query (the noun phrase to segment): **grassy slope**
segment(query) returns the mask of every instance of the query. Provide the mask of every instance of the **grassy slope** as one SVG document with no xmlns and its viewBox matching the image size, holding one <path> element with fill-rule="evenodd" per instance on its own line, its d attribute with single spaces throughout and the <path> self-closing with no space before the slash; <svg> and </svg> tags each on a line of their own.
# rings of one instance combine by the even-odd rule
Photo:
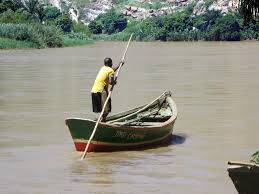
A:
<svg viewBox="0 0 259 194">
<path fill-rule="evenodd" d="M 68 47 L 72 46 L 76 46 L 90 44 L 94 43 L 94 41 L 90 39 L 88 40 L 73 39 L 73 38 L 64 37 L 64 46 Z"/>
<path fill-rule="evenodd" d="M 5 38 L 1 38 L 0 36 L 0 49 L 9 49 L 20 48 L 18 49 L 25 48 L 37 48 L 37 45 L 31 42 L 23 41 L 19 41 L 11 39 Z"/>
<path fill-rule="evenodd" d="M 17 49 L 34 48 L 38 48 L 38 46 L 34 43 L 27 41 L 20 41 L 12 39 L 4 38 L 0 37 L 0 49 Z M 90 40 L 85 40 L 75 39 L 64 37 L 64 45 L 65 47 L 78 46 L 82 45 L 93 44 L 94 42 L 93 40 L 89 39 Z"/>
</svg>

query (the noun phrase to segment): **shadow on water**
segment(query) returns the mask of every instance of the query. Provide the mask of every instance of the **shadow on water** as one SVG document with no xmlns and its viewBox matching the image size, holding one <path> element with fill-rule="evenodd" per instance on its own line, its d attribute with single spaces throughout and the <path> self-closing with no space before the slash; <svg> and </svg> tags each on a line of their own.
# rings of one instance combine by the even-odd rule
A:
<svg viewBox="0 0 259 194">
<path fill-rule="evenodd" d="M 170 141 L 170 145 L 174 145 L 183 144 L 185 141 L 187 137 L 185 134 L 175 134 L 173 135 L 172 136 Z"/>
</svg>

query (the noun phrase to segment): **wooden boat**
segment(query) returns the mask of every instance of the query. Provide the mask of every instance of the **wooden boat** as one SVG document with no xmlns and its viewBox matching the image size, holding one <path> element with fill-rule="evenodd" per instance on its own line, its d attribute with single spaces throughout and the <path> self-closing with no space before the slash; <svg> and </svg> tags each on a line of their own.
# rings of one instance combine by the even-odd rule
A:
<svg viewBox="0 0 259 194">
<path fill-rule="evenodd" d="M 237 190 L 239 194 L 259 194 L 259 165 L 254 163 L 233 162 L 232 162 L 230 160 L 228 163 L 229 165 L 227 169 L 230 177 Z"/>
<path fill-rule="evenodd" d="M 88 152 L 96 152 L 111 151 L 128 150 L 145 148 L 158 146 L 169 143 L 171 139 L 174 124 L 177 117 L 177 107 L 171 96 L 171 92 L 167 91 L 150 103 L 124 112 L 108 117 L 107 116 L 106 122 L 100 122 L 97 130 L 88 148 Z M 95 125 L 96 121 L 90 119 L 70 118 L 65 121 L 69 129 L 77 151 L 84 151 Z"/>
</svg>

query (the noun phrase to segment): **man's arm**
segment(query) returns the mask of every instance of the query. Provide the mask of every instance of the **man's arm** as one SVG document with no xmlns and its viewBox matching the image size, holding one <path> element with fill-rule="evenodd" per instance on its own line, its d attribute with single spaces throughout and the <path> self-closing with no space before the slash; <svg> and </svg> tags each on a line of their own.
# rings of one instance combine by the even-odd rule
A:
<svg viewBox="0 0 259 194">
<path fill-rule="evenodd" d="M 117 71 L 118 67 L 119 69 L 120 64 L 124 65 L 124 62 L 122 61 L 121 60 L 117 66 L 112 69 L 115 71 Z"/>
<path fill-rule="evenodd" d="M 116 83 L 114 76 L 115 75 L 111 75 L 110 77 L 109 75 L 109 84 L 111 85 L 115 85 Z"/>
</svg>

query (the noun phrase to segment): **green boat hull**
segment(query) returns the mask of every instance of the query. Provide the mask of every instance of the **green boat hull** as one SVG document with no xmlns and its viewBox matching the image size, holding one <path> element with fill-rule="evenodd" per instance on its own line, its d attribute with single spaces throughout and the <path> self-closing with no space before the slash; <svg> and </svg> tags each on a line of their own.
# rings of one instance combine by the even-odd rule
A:
<svg viewBox="0 0 259 194">
<path fill-rule="evenodd" d="M 258 165 L 251 163 L 235 163 L 229 162 L 228 172 L 231 179 L 235 187 L 239 194 L 259 194 L 259 165 Z"/>
<path fill-rule="evenodd" d="M 158 98 L 158 100 L 150 104 L 141 106 L 131 110 L 109 117 L 106 123 L 100 122 L 93 138 L 87 151 L 92 152 L 115 151 L 122 150 L 138 149 L 168 144 L 171 138 L 175 121 L 177 117 L 177 109 L 175 104 L 171 97 L 171 93 L 168 92 L 161 95 L 162 97 Z M 77 151 L 84 151 L 86 146 L 95 126 L 96 121 L 88 119 L 73 118 L 69 119 L 66 119 L 66 124 L 69 129 Z M 164 108 L 160 108 L 163 104 Z M 156 111 L 156 114 L 151 114 Z"/>
</svg>

